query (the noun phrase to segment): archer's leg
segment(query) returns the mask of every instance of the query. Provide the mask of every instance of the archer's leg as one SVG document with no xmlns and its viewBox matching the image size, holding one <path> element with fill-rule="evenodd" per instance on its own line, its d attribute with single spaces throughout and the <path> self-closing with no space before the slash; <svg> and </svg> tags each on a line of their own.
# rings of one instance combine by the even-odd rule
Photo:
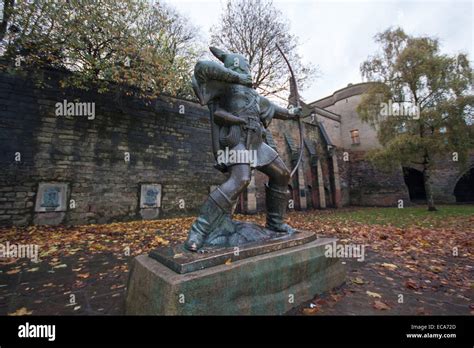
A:
<svg viewBox="0 0 474 348">
<path fill-rule="evenodd" d="M 269 177 L 269 181 L 266 187 L 266 207 L 267 211 L 266 228 L 277 232 L 290 234 L 294 232 L 293 228 L 283 222 L 288 202 L 288 185 L 290 178 L 290 172 L 279 156 L 273 162 L 259 169 L 262 172 Z"/>
<path fill-rule="evenodd" d="M 189 232 L 185 245 L 188 250 L 195 251 L 199 250 L 202 246 L 206 238 L 218 224 L 222 217 L 226 214 L 230 214 L 233 206 L 240 194 L 248 185 L 250 181 L 250 166 L 247 164 L 237 164 L 229 168 L 230 174 L 229 179 L 211 193 L 201 208 L 200 214 L 193 224 Z"/>
</svg>

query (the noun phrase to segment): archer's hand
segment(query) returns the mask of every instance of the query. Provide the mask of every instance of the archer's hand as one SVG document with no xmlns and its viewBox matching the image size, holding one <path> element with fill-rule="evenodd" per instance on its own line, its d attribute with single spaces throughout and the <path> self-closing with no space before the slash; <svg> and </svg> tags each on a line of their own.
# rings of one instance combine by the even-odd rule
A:
<svg viewBox="0 0 474 348">
<path fill-rule="evenodd" d="M 289 114 L 293 117 L 291 118 L 297 119 L 301 117 L 302 115 L 302 107 L 300 106 L 296 107 L 293 107 L 289 109 Z"/>
<path fill-rule="evenodd" d="M 239 83 L 248 87 L 252 87 L 253 82 L 252 81 L 252 76 L 249 74 L 239 74 Z"/>
</svg>

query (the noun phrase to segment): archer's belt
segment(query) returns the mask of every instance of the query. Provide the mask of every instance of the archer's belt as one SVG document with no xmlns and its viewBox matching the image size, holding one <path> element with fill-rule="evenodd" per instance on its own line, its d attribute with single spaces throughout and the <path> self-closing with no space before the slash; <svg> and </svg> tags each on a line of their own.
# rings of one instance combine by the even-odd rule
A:
<svg viewBox="0 0 474 348">
<path fill-rule="evenodd" d="M 256 145 L 261 142 L 262 134 L 262 125 L 259 118 L 260 117 L 248 116 L 244 118 L 246 118 L 246 124 L 242 125 L 242 129 L 245 136 L 244 140 L 247 149 L 250 149 L 251 144 Z"/>
<path fill-rule="evenodd" d="M 242 129 L 245 130 L 250 130 L 255 132 L 262 129 L 261 128 L 262 126 L 259 118 L 258 117 L 249 116 L 245 117 L 246 121 L 247 121 L 246 124 L 242 125 Z"/>
<path fill-rule="evenodd" d="M 229 147 L 231 148 L 237 145 L 241 140 L 245 145 L 248 150 L 252 144 L 257 145 L 262 142 L 263 126 L 258 117 L 250 116 L 241 117 L 246 120 L 246 123 L 242 125 L 225 126 L 220 128 L 220 132 L 219 137 L 220 146 L 225 147 Z"/>
</svg>

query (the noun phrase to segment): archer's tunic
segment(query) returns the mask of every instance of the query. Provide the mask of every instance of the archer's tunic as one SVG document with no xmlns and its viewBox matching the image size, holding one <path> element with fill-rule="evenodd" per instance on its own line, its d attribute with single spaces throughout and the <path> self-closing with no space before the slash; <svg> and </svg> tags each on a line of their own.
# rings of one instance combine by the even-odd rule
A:
<svg viewBox="0 0 474 348">
<path fill-rule="evenodd" d="M 234 152 L 246 150 L 253 150 L 257 157 L 248 163 L 238 157 L 230 161 L 226 160 L 219 157 L 218 167 L 225 172 L 230 165 L 247 163 L 253 168 L 258 168 L 268 165 L 278 156 L 277 152 L 264 142 L 266 131 L 278 107 L 265 98 L 260 96 L 254 89 L 243 85 L 226 81 L 226 76 L 222 76 L 224 67 L 214 62 L 201 62 L 196 65 L 192 82 L 194 90 L 202 105 L 208 104 L 211 114 L 211 128 L 214 154 L 218 160 L 217 154 L 219 150 L 223 151 L 230 150 Z M 213 113 L 218 107 L 246 121 L 246 125 L 219 125 L 213 121 Z"/>
</svg>

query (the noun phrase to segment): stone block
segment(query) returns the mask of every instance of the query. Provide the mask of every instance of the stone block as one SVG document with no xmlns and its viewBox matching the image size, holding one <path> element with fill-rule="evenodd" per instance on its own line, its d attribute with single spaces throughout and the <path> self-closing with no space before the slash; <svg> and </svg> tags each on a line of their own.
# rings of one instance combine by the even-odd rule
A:
<svg viewBox="0 0 474 348">
<path fill-rule="evenodd" d="M 40 183 L 38 189 L 38 193 L 36 198 L 35 211 L 38 212 L 61 212 L 67 210 L 68 183 Z"/>
<path fill-rule="evenodd" d="M 150 208 L 148 209 L 140 209 L 140 216 L 141 216 L 143 220 L 149 220 L 158 219 L 160 214 L 159 213 L 160 209 L 158 208 Z M 132 210 L 131 208 L 130 210 Z"/>
<path fill-rule="evenodd" d="M 159 208 L 161 205 L 161 194 L 162 190 L 161 188 L 161 184 L 142 184 L 140 194 L 140 208 L 143 209 Z"/>
<path fill-rule="evenodd" d="M 36 225 L 57 225 L 61 224 L 64 220 L 66 213 L 64 212 L 46 212 L 42 213 L 36 213 L 34 216 L 33 223 Z"/>
<path fill-rule="evenodd" d="M 283 314 L 299 304 L 312 299 L 316 295 L 343 284 L 345 277 L 345 269 L 338 258 L 329 258 L 325 256 L 325 246 L 336 240 L 331 238 L 321 238 L 312 242 L 220 265 L 189 273 L 179 274 L 145 254 L 134 258 L 130 275 L 126 300 L 126 313 L 133 315 L 276 315 Z"/>
</svg>

